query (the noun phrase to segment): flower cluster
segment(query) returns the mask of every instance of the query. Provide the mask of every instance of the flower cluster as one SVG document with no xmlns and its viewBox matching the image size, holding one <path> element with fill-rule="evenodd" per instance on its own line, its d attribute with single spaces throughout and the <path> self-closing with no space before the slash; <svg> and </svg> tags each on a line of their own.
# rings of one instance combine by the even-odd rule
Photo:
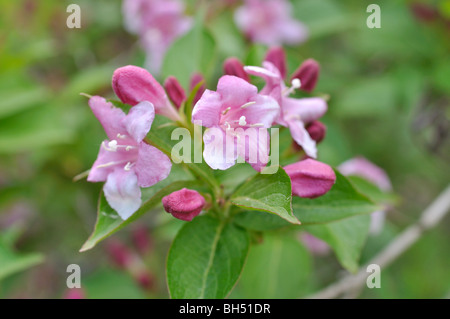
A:
<svg viewBox="0 0 450 319">
<path fill-rule="evenodd" d="M 321 196 L 330 190 L 336 179 L 335 173 L 329 166 L 314 159 L 317 155 L 316 142 L 324 138 L 325 126 L 317 121 L 328 109 L 324 99 L 317 97 L 295 98 L 290 96 L 297 88 L 309 92 L 313 91 L 318 76 L 319 68 L 317 62 L 310 60 L 304 62 L 291 78 L 291 87 L 285 86 L 286 71 L 285 52 L 277 47 L 269 50 L 262 67 L 244 65 L 235 58 L 228 59 L 224 66 L 225 74 L 219 79 L 216 91 L 201 88 L 194 99 L 191 122 L 206 128 L 203 137 L 204 146 L 203 159 L 213 169 L 225 170 L 233 166 L 239 160 L 244 160 L 260 173 L 269 163 L 270 141 L 268 129 L 279 125 L 289 128 L 293 139 L 304 151 L 307 157 L 302 161 L 283 167 L 291 179 L 293 195 L 310 198 Z M 103 126 L 108 137 L 101 145 L 98 157 L 89 173 L 88 182 L 105 182 L 104 193 L 109 204 L 123 219 L 127 219 L 141 207 L 141 187 L 149 187 L 168 177 L 172 164 L 168 156 L 152 145 L 146 137 L 150 129 L 156 113 L 172 120 L 176 125 L 189 126 L 184 120 L 182 105 L 187 101 L 186 93 L 175 77 L 168 77 L 162 87 L 147 70 L 134 66 L 126 66 L 115 70 L 112 80 L 112 86 L 120 101 L 131 106 L 128 114 L 102 97 L 96 96 L 90 98 L 89 104 L 94 114 Z M 204 197 L 194 190 L 183 189 L 163 198 L 164 209 L 175 217 L 187 221 L 191 220 L 202 211 L 206 203 Z M 260 91 L 250 81 L 250 74 L 262 77 L 266 83 Z M 203 80 L 201 76 L 193 75 L 191 88 Z"/>
</svg>

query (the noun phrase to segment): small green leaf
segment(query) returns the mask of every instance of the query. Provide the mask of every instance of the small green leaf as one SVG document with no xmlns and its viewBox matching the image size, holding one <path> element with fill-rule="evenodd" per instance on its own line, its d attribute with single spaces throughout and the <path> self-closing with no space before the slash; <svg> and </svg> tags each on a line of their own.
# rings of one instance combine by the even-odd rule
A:
<svg viewBox="0 0 450 319">
<path fill-rule="evenodd" d="M 387 204 L 394 205 L 399 202 L 399 198 L 395 194 L 381 191 L 377 186 L 370 182 L 365 179 L 358 176 L 347 176 L 348 179 L 358 191 L 368 197 L 374 202 L 378 204 L 382 204 L 386 205 Z"/>
<path fill-rule="evenodd" d="M 243 294 L 243 298 L 273 299 L 274 298 L 299 298 L 303 292 L 305 292 L 310 283 L 310 278 L 312 267 L 312 262 L 310 254 L 296 239 L 289 235 L 284 235 L 278 232 L 276 233 L 268 233 L 264 235 L 263 243 L 251 247 L 247 261 L 239 283 L 239 291 Z"/>
<path fill-rule="evenodd" d="M 168 178 L 160 182 L 149 188 L 142 189 L 142 196 L 143 204 L 139 210 L 126 220 L 122 220 L 115 210 L 110 207 L 102 191 L 99 200 L 96 225 L 93 232 L 80 250 L 82 252 L 92 249 L 95 245 L 140 217 L 151 209 L 160 204 L 162 198 L 170 193 L 180 189 L 184 187 L 195 188 L 199 186 L 198 182 L 186 179 L 191 178 L 191 176 L 183 174 L 180 167 L 174 165 Z"/>
<path fill-rule="evenodd" d="M 250 239 L 247 232 L 233 224 L 224 222 L 209 216 L 200 216 L 185 225 L 178 233 L 170 249 L 167 261 L 167 281 L 171 297 L 177 299 L 214 299 L 225 298 L 233 288 L 241 273 L 248 252 Z"/>
<path fill-rule="evenodd" d="M 358 268 L 358 263 L 360 256 L 368 235 L 370 223 L 370 216 L 367 215 L 363 216 L 357 216 L 343 220 L 325 224 L 306 226 L 302 226 L 306 231 L 328 243 L 335 253 L 341 265 L 351 272 L 357 272 Z"/>
<path fill-rule="evenodd" d="M 295 216 L 301 221 L 303 225 L 322 223 L 326 223 L 339 220 L 353 216 L 372 213 L 380 208 L 365 196 L 357 192 L 350 182 L 342 175 L 336 171 L 336 182 L 328 193 L 320 197 L 313 199 L 295 197 L 293 200 L 293 207 Z"/>
<path fill-rule="evenodd" d="M 283 219 L 276 215 L 269 213 L 264 212 L 260 212 L 256 213 L 251 211 L 246 211 L 239 213 L 235 216 L 233 221 L 240 226 L 249 230 L 258 231 L 263 231 L 272 230 L 288 226 L 292 224 Z"/>
<path fill-rule="evenodd" d="M 240 187 L 233 195 L 230 200 L 234 205 L 241 207 L 268 212 L 277 215 L 291 223 L 296 224 L 301 224 L 292 213 L 292 206 L 291 183 L 290 178 L 282 168 L 279 168 L 275 174 L 259 174 L 252 178 Z"/>
</svg>

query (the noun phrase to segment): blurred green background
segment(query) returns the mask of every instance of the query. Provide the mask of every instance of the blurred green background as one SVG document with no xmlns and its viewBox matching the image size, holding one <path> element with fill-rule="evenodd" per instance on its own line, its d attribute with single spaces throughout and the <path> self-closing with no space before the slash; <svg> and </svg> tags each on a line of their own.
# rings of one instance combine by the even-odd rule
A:
<svg viewBox="0 0 450 319">
<path fill-rule="evenodd" d="M 179 224 L 176 220 L 156 227 L 164 213 L 157 211 L 112 237 L 123 241 L 151 274 L 153 285 L 144 285 L 131 273 L 115 265 L 108 252 L 108 241 L 85 253 L 77 252 L 95 225 L 97 199 L 102 185 L 72 180 L 74 176 L 90 168 L 96 157 L 104 133 L 80 92 L 112 97 L 111 78 L 114 69 L 128 64 L 143 65 L 145 57 L 135 37 L 124 31 L 120 0 L 76 1 L 82 9 L 82 29 L 68 29 L 66 7 L 74 1 L 49 0 L 41 1 L 26 0 L 14 1 L 0 0 L 0 298 L 62 298 L 66 292 L 67 265 L 75 263 L 81 265 L 83 286 L 88 298 L 124 298 L 167 297 L 164 268 L 167 249 Z M 450 179 L 450 0 L 421 2 L 435 9 L 434 15 L 426 15 L 409 1 L 376 0 L 381 8 L 381 29 L 368 29 L 366 8 L 373 1 L 293 0 L 293 15 L 310 27 L 310 39 L 300 46 L 287 48 L 289 69 L 292 73 L 303 60 L 312 57 L 322 65 L 316 92 L 330 94 L 329 111 L 323 119 L 328 128 L 327 137 L 319 146 L 319 160 L 335 166 L 356 155 L 362 155 L 386 170 L 401 201 L 388 215 L 388 221 L 382 234 L 369 240 L 363 253 L 362 263 L 371 257 L 403 229 L 415 221 L 426 206 L 446 187 Z M 363 298 L 450 298 L 450 218 L 446 217 L 439 226 L 423 236 L 420 241 L 382 272 L 382 289 L 362 289 Z M 160 78 L 161 83 L 172 70 L 178 70 L 177 57 L 182 61 L 184 52 L 208 50 L 211 61 L 201 72 L 205 73 L 208 88 L 214 89 L 225 57 L 236 56 L 249 64 L 260 64 L 266 50 L 263 46 L 247 43 L 234 25 L 231 11 L 212 2 L 212 15 L 204 22 L 215 40 L 206 47 L 194 47 L 171 54 Z M 313 258 L 309 286 L 301 292 L 306 295 L 338 279 L 343 271 L 333 256 Z M 133 235 L 143 227 L 150 233 L 153 248 L 139 255 L 132 244 Z M 187 1 L 187 14 L 195 15 L 196 1 Z M 237 296 L 250 297 L 238 288 Z"/>
</svg>

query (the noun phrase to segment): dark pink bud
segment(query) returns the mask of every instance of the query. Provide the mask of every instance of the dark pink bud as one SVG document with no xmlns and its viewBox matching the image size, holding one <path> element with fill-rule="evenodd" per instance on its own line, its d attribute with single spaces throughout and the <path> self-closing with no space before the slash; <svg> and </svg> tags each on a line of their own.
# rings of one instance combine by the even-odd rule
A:
<svg viewBox="0 0 450 319">
<path fill-rule="evenodd" d="M 174 192 L 167 196 L 163 197 L 162 202 L 165 210 L 176 218 L 186 221 L 190 221 L 199 214 L 205 205 L 205 199 L 197 191 L 184 188 Z"/>
<path fill-rule="evenodd" d="M 143 271 L 138 274 L 137 273 L 136 279 L 137 283 L 143 288 L 147 290 L 149 290 L 153 288 L 155 282 L 154 278 L 150 272 L 146 271 Z"/>
<path fill-rule="evenodd" d="M 310 136 L 316 143 L 320 143 L 324 138 L 326 134 L 326 126 L 322 123 L 318 121 L 313 121 L 312 123 L 307 126 L 307 130 Z"/>
<path fill-rule="evenodd" d="M 335 182 L 336 176 L 332 168 L 328 165 L 312 159 L 306 159 L 284 167 L 285 170 L 291 179 L 292 191 L 293 194 L 300 197 L 313 198 L 321 196 L 327 193 L 331 188 Z"/>
<path fill-rule="evenodd" d="M 169 98 L 177 108 L 178 109 L 179 109 L 182 103 L 186 101 L 186 96 L 185 91 L 181 85 L 178 81 L 174 76 L 169 76 L 164 83 L 164 87 L 167 93 Z"/>
<path fill-rule="evenodd" d="M 64 293 L 63 298 L 64 299 L 86 299 L 86 296 L 84 290 L 80 288 L 71 288 L 73 289 L 69 289 Z"/>
<path fill-rule="evenodd" d="M 273 47 L 268 50 L 268 51 L 265 58 L 265 61 L 271 62 L 278 69 L 280 73 L 282 78 L 285 78 L 287 73 L 286 61 L 286 57 L 284 49 L 281 47 Z"/>
<path fill-rule="evenodd" d="M 197 85 L 199 83 L 203 81 L 203 84 L 205 80 L 202 74 L 198 73 L 196 73 L 191 77 L 190 86 L 190 90 L 192 91 Z M 206 89 L 206 87 L 204 83 L 199 89 L 197 92 L 193 101 L 193 104 L 194 106 L 201 97 Z"/>
<path fill-rule="evenodd" d="M 318 78 L 320 70 L 320 66 L 316 60 L 312 59 L 308 59 L 303 62 L 300 66 L 294 73 L 292 76 L 292 79 L 299 79 L 301 83 L 300 89 L 309 93 L 313 91 L 316 85 Z"/>
<path fill-rule="evenodd" d="M 225 61 L 223 66 L 224 74 L 227 75 L 237 76 L 238 77 L 245 80 L 245 81 L 250 82 L 250 79 L 247 73 L 244 69 L 244 65 L 242 64 L 240 60 L 234 57 L 230 57 L 232 58 L 229 58 Z"/>
<path fill-rule="evenodd" d="M 129 65 L 115 70 L 112 80 L 112 87 L 116 94 L 122 102 L 133 106 L 143 101 L 147 101 L 153 104 L 157 114 L 163 115 L 175 121 L 179 119 L 179 115 L 170 103 L 164 89 L 147 70 L 136 66 Z"/>
<path fill-rule="evenodd" d="M 107 242 L 106 249 L 108 253 L 108 254 L 114 263 L 121 268 L 127 268 L 130 263 L 132 262 L 133 258 L 132 254 L 126 246 L 121 242 L 120 241 L 111 239 Z"/>
<path fill-rule="evenodd" d="M 425 22 L 430 22 L 438 18 L 439 14 L 437 10 L 431 6 L 424 3 L 414 2 L 410 4 L 410 8 L 415 17 L 420 21 Z"/>
<path fill-rule="evenodd" d="M 149 231 L 147 227 L 141 226 L 140 226 L 132 232 L 132 239 L 135 246 L 140 253 L 144 255 L 151 251 L 153 245 L 151 236 L 149 235 Z"/>
</svg>

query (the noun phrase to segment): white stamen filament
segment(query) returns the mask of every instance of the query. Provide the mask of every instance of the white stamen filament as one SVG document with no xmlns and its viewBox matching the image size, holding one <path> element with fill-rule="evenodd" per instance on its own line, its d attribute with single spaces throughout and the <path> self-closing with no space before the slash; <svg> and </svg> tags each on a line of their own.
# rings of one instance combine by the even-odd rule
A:
<svg viewBox="0 0 450 319">
<path fill-rule="evenodd" d="M 128 145 L 118 145 L 117 140 L 110 140 L 105 146 L 105 143 L 102 143 L 103 148 L 111 152 L 115 152 L 120 148 L 125 148 L 126 151 L 131 151 L 129 150 L 138 148 L 136 146 Z"/>
<path fill-rule="evenodd" d="M 126 171 L 130 171 L 131 169 L 135 164 L 130 162 L 129 162 L 125 165 L 124 170 Z"/>
<path fill-rule="evenodd" d="M 114 161 L 99 165 L 98 165 L 94 168 L 104 168 L 116 165 L 122 164 L 128 161 L 123 160 L 125 161 Z"/>
<path fill-rule="evenodd" d="M 250 127 L 264 127 L 264 124 L 262 123 L 254 123 L 256 124 L 251 124 Z"/>
<path fill-rule="evenodd" d="M 242 109 L 247 108 L 247 107 L 252 105 L 257 103 L 255 101 L 251 101 L 249 102 L 248 102 L 244 104 L 240 107 Z"/>
<path fill-rule="evenodd" d="M 119 133 L 117 134 L 117 138 L 124 139 L 128 136 L 124 135 L 123 135 Z"/>
<path fill-rule="evenodd" d="M 227 122 L 226 122 L 223 124 L 227 127 L 226 130 L 230 130 L 231 129 L 231 125 Z"/>
<path fill-rule="evenodd" d="M 291 81 L 291 87 L 287 88 L 283 91 L 283 95 L 286 96 L 287 96 L 293 93 L 295 90 L 300 88 L 301 86 L 301 81 L 298 79 L 296 78 Z"/>
</svg>

